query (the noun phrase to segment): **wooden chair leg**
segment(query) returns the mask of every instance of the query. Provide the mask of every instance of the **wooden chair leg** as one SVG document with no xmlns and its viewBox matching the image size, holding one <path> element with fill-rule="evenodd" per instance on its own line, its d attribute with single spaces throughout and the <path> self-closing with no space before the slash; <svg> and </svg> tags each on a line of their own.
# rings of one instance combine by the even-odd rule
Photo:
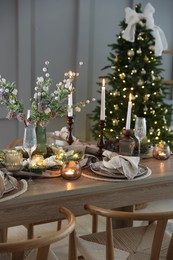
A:
<svg viewBox="0 0 173 260">
<path fill-rule="evenodd" d="M 97 215 L 93 215 L 92 218 L 92 233 L 96 233 L 98 230 L 98 216 Z"/>
<path fill-rule="evenodd" d="M 57 224 L 57 230 L 60 230 L 62 225 L 62 221 L 60 219 Z"/>
<path fill-rule="evenodd" d="M 27 237 L 28 239 L 32 239 L 34 236 L 34 225 L 32 224 L 27 224 L 29 225 L 25 225 L 25 226 L 27 230 Z"/>
</svg>

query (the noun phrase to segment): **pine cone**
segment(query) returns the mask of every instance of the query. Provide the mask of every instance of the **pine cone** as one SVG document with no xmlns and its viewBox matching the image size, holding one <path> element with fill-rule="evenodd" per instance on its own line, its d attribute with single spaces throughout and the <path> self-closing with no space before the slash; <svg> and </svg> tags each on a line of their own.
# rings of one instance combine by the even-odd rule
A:
<svg viewBox="0 0 173 260">
<path fill-rule="evenodd" d="M 57 114 L 55 111 L 51 111 L 50 115 L 51 113 L 51 117 L 52 119 L 56 118 Z"/>
<path fill-rule="evenodd" d="M 25 114 L 23 113 L 18 113 L 17 118 L 19 122 L 23 122 L 26 118 Z"/>
<path fill-rule="evenodd" d="M 12 120 L 10 119 L 15 119 L 16 117 L 16 113 L 13 111 L 9 111 L 6 117 L 7 119 Z"/>
</svg>

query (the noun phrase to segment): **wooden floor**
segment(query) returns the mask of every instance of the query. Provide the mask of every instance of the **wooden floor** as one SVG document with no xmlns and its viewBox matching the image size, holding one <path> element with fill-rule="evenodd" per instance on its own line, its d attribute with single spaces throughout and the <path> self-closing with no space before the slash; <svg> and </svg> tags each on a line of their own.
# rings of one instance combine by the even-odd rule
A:
<svg viewBox="0 0 173 260">
<path fill-rule="evenodd" d="M 146 207 L 142 209 L 138 209 L 141 211 L 164 211 L 173 210 L 173 201 L 172 199 L 170 200 L 166 200 L 157 202 L 149 203 L 148 203 Z M 91 232 L 91 218 L 88 214 L 87 216 L 79 217 L 76 218 L 77 221 L 76 228 L 77 233 L 80 235 L 86 234 Z M 55 251 L 58 256 L 60 260 L 68 260 L 67 256 L 68 248 L 67 250 L 68 243 L 67 239 L 64 239 L 57 244 L 53 245 L 52 249 Z M 9 229 L 9 238 L 12 239 L 21 238 L 26 236 L 26 229 L 22 226 L 18 227 L 12 228 Z M 37 226 L 35 227 L 35 231 L 38 235 L 46 231 L 49 231 L 55 228 L 56 228 L 56 223 L 51 223 L 43 225 Z M 99 230 L 104 230 L 104 220 L 100 216 L 99 221 Z M 173 232 L 173 222 L 172 222 L 170 227 Z"/>
</svg>

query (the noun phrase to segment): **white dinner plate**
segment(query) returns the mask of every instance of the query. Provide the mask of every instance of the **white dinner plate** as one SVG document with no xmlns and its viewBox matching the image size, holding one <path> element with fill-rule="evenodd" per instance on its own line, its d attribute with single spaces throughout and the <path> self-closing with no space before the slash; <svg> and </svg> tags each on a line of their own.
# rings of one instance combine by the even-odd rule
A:
<svg viewBox="0 0 173 260">
<path fill-rule="evenodd" d="M 102 162 L 95 162 L 97 163 L 92 163 L 90 166 L 91 169 L 95 174 L 109 178 L 120 179 L 126 179 L 128 178 L 116 169 L 108 169 L 105 167 L 104 166 Z M 137 178 L 146 174 L 148 170 L 146 166 L 139 164 L 138 170 L 138 174 L 133 178 Z"/>
</svg>

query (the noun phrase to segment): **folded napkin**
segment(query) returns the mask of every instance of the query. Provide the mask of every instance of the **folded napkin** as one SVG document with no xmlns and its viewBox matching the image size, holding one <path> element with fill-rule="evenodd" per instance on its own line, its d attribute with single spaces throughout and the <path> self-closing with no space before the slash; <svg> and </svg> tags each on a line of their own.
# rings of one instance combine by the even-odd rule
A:
<svg viewBox="0 0 173 260">
<path fill-rule="evenodd" d="M 14 177 L 10 176 L 9 175 L 5 173 L 0 170 L 0 198 L 2 198 L 4 194 L 13 190 L 17 188 L 17 181 Z"/>
<path fill-rule="evenodd" d="M 69 134 L 68 128 L 67 127 L 63 127 L 60 131 L 56 131 L 54 132 L 56 141 L 55 142 L 56 144 L 60 146 L 64 146 L 68 145 L 67 139 Z M 74 141 L 73 144 L 76 143 L 78 143 L 79 140 L 74 136 L 72 136 Z"/>
<path fill-rule="evenodd" d="M 129 156 L 125 156 L 119 155 L 116 153 L 106 150 L 103 152 L 103 156 L 106 158 L 103 158 L 103 166 L 109 169 L 116 169 L 123 174 L 129 179 L 133 179 L 138 173 L 138 167 L 140 158 L 139 157 Z"/>
</svg>

